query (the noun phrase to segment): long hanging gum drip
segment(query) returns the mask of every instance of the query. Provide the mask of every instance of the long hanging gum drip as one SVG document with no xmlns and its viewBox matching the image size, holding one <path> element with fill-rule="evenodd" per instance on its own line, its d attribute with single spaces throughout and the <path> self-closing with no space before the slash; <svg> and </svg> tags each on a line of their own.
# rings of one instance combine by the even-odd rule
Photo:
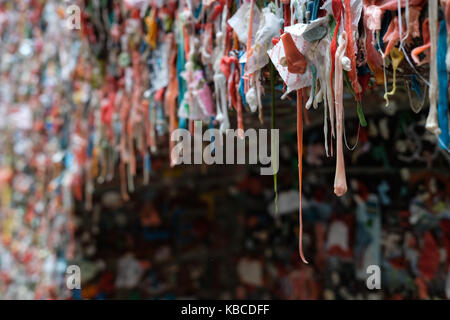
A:
<svg viewBox="0 0 450 320">
<path fill-rule="evenodd" d="M 396 74 L 398 67 L 403 59 L 404 57 L 403 53 L 396 48 L 393 48 L 390 53 L 391 61 L 392 59 L 393 75 L 393 87 L 391 91 L 384 94 L 384 98 L 386 101 L 386 107 L 390 106 L 389 105 L 389 101 L 388 96 L 391 96 L 395 94 L 396 90 Z"/>
<path fill-rule="evenodd" d="M 343 31 L 339 39 L 339 46 L 336 53 L 335 62 L 336 67 L 335 74 L 335 80 L 334 84 L 335 88 L 335 97 L 336 131 L 336 171 L 334 185 L 334 191 L 337 196 L 343 196 L 347 191 L 343 150 L 343 76 L 342 61 L 345 56 L 345 54 L 347 43 L 347 35 L 345 31 Z"/>
<path fill-rule="evenodd" d="M 303 233 L 302 210 L 302 166 L 303 144 L 303 115 L 302 108 L 303 110 L 302 93 L 303 89 L 299 89 L 301 90 L 297 90 L 297 132 L 298 154 L 298 159 L 299 181 L 299 253 L 302 260 L 305 264 L 309 264 L 308 263 L 304 256 L 303 249 Z"/>
<path fill-rule="evenodd" d="M 426 120 L 426 124 L 425 126 L 427 130 L 436 135 L 439 135 L 441 131 L 438 124 L 437 104 L 438 86 L 437 63 L 436 54 L 437 56 L 437 26 L 438 4 L 437 0 L 428 0 L 429 18 L 430 42 L 430 87 L 429 94 L 430 108 L 428 116 Z"/>
<path fill-rule="evenodd" d="M 270 80 L 271 100 L 271 128 L 275 130 L 275 72 L 275 68 L 272 62 L 270 62 L 270 67 L 269 65 L 270 71 Z M 278 167 L 278 163 L 276 163 L 277 159 L 277 155 L 275 153 L 277 148 L 273 148 L 274 151 L 272 151 L 273 155 L 273 162 L 275 163 L 273 175 L 274 190 L 275 196 L 274 202 L 275 204 L 275 213 L 278 213 L 278 195 L 277 176 L 277 172 L 276 167 Z"/>
</svg>

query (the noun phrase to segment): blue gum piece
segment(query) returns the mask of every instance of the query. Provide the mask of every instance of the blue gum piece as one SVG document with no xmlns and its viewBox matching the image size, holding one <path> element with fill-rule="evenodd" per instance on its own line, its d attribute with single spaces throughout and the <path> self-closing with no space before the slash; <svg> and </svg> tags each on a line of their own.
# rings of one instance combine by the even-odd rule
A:
<svg viewBox="0 0 450 320">
<path fill-rule="evenodd" d="M 445 150 L 447 150 L 449 145 L 448 113 L 448 76 L 446 68 L 447 40 L 447 34 L 446 23 L 444 19 L 440 23 L 438 42 L 437 59 L 438 69 L 439 90 L 438 109 L 438 121 L 441 132 L 439 136 L 439 145 Z"/>
</svg>

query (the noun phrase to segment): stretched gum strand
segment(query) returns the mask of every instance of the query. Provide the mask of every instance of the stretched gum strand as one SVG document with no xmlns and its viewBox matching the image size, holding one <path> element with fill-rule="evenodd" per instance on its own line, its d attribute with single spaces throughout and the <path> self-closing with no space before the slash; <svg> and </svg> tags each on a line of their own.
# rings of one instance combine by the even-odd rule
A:
<svg viewBox="0 0 450 320">
<path fill-rule="evenodd" d="M 331 68 L 330 77 L 332 97 L 332 105 L 334 105 L 334 97 L 333 78 L 335 70 L 335 56 L 337 48 L 337 41 L 338 33 L 342 19 L 342 10 L 343 8 L 341 0 L 332 0 L 332 8 L 334 16 L 336 20 L 336 25 L 330 47 L 331 59 Z M 332 106 L 330 116 L 332 122 L 334 115 L 334 109 Z M 334 128 L 332 128 L 332 132 L 334 135 Z"/>
<path fill-rule="evenodd" d="M 396 90 L 396 73 L 399 65 L 403 59 L 404 57 L 403 53 L 396 48 L 395 47 L 390 51 L 390 56 L 392 61 L 393 71 L 393 87 L 391 91 L 384 94 L 384 98 L 386 101 L 386 107 L 390 106 L 389 105 L 389 101 L 388 96 L 391 96 L 395 94 Z"/>
<path fill-rule="evenodd" d="M 335 88 L 335 92 L 336 136 L 336 171 L 334 185 L 334 193 L 338 196 L 342 196 L 346 193 L 347 189 L 343 151 L 343 75 L 342 60 L 345 54 L 347 43 L 347 34 L 344 30 L 340 37 L 339 46 L 336 53 L 335 62 L 336 67 L 334 84 Z"/>
<path fill-rule="evenodd" d="M 237 64 L 235 68 L 235 73 L 234 73 L 236 89 L 237 101 L 237 116 L 238 130 L 239 128 L 238 134 L 241 139 L 245 138 L 244 137 L 244 131 L 243 112 L 243 108 L 242 103 L 241 96 L 239 93 L 239 85 L 240 78 L 239 65 L 240 65 L 237 60 Z"/>
<path fill-rule="evenodd" d="M 141 85 L 139 68 L 140 54 L 135 50 L 132 54 L 133 80 L 132 105 L 131 115 L 128 120 L 128 131 L 130 154 L 130 167 L 129 165 L 130 174 L 134 177 L 136 174 L 136 157 L 134 147 L 134 130 L 136 122 L 136 116 L 139 111 L 140 102 L 139 99 L 141 95 Z"/>
<path fill-rule="evenodd" d="M 436 135 L 439 135 L 441 131 L 438 124 L 437 105 L 438 86 L 437 63 L 436 54 L 437 56 L 437 35 L 438 13 L 438 4 L 437 0 L 429 0 L 428 3 L 429 19 L 430 41 L 430 85 L 429 96 L 430 108 L 428 116 L 426 120 L 425 126 L 427 130 Z"/>
<path fill-rule="evenodd" d="M 253 29 L 254 11 L 254 4 L 255 0 L 250 0 L 250 15 L 248 31 L 247 40 L 247 61 L 250 61 L 250 57 L 251 57 L 253 53 L 252 44 Z M 249 87 L 250 75 L 246 74 L 244 77 L 244 93 L 248 93 Z"/>
<path fill-rule="evenodd" d="M 409 17 L 410 13 L 409 6 L 409 0 L 405 0 L 405 8 L 406 28 L 406 32 L 404 36 L 402 36 L 403 32 L 402 18 L 401 11 L 401 0 L 397 0 L 398 4 L 398 18 L 399 16 L 398 23 L 398 31 L 400 38 L 400 48 L 403 48 L 403 44 L 404 42 L 409 36 L 410 29 L 409 24 Z"/>
<path fill-rule="evenodd" d="M 176 100 L 178 89 L 178 83 L 176 66 L 177 48 L 175 41 L 174 35 L 170 33 L 168 40 L 170 44 L 171 48 L 171 55 L 169 58 L 169 85 L 165 97 L 165 106 L 168 111 L 169 115 L 169 129 L 172 133 L 176 128 L 177 124 L 176 113 Z M 169 146 L 169 150 L 173 150 L 174 145 L 174 141 L 170 138 Z M 172 167 L 176 164 L 176 159 L 171 159 L 170 166 Z"/>
<path fill-rule="evenodd" d="M 386 68 L 386 66 L 384 57 L 384 53 L 382 51 L 381 46 L 379 46 L 378 52 L 381 54 L 383 66 L 383 81 L 385 94 L 385 96 L 388 91 L 387 86 Z M 380 44 L 380 32 L 378 29 L 376 32 L 376 38 L 377 44 Z"/>
<path fill-rule="evenodd" d="M 331 130 L 330 134 L 330 138 L 331 140 L 334 135 L 334 121 L 333 112 L 334 104 L 332 87 L 332 79 L 328 77 L 327 78 L 325 74 L 326 80 L 327 94 L 327 101 L 329 114 Z M 329 51 L 326 56 L 326 68 L 325 73 L 329 70 L 332 72 L 331 65 L 331 54 Z M 332 155 L 332 153 L 329 154 Z M 331 146 L 332 148 L 332 143 Z"/>
<path fill-rule="evenodd" d="M 239 132 L 239 137 L 242 138 L 244 137 L 244 129 L 241 96 L 239 92 L 240 80 L 240 70 L 239 72 L 240 64 L 238 58 L 234 55 L 227 57 L 223 57 L 221 65 L 223 73 L 228 77 L 229 94 L 231 98 L 233 107 L 237 110 L 237 120 Z"/>
<path fill-rule="evenodd" d="M 297 92 L 297 134 L 298 152 L 299 186 L 299 253 L 302 261 L 306 264 L 309 262 L 305 259 L 303 249 L 303 240 L 302 242 L 303 234 L 302 209 L 302 166 L 303 144 L 303 112 L 302 114 L 303 104 L 302 99 L 303 89 L 299 89 Z"/>
</svg>

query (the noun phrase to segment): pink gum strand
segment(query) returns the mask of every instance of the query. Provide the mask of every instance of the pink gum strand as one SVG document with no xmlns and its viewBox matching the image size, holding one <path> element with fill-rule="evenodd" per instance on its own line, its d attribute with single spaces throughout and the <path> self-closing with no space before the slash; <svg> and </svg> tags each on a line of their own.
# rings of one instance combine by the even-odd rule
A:
<svg viewBox="0 0 450 320">
<path fill-rule="evenodd" d="M 343 80 L 342 59 L 345 55 L 347 43 L 347 35 L 345 31 L 341 34 L 342 41 L 344 42 L 339 44 L 335 58 L 335 80 L 334 84 L 335 88 L 336 128 L 336 171 L 334 185 L 334 191 L 337 196 L 343 196 L 347 191 L 347 187 L 345 169 L 343 150 Z"/>
</svg>

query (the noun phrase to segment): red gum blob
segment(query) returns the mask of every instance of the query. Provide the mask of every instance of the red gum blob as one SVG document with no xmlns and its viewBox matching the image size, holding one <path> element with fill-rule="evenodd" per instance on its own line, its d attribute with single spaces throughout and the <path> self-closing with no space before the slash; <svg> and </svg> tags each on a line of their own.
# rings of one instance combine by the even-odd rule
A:
<svg viewBox="0 0 450 320">
<path fill-rule="evenodd" d="M 294 42 L 291 35 L 288 33 L 284 33 L 281 38 L 285 52 L 286 60 L 289 73 L 298 74 L 302 74 L 306 72 L 307 62 L 303 54 L 299 51 Z"/>
</svg>

